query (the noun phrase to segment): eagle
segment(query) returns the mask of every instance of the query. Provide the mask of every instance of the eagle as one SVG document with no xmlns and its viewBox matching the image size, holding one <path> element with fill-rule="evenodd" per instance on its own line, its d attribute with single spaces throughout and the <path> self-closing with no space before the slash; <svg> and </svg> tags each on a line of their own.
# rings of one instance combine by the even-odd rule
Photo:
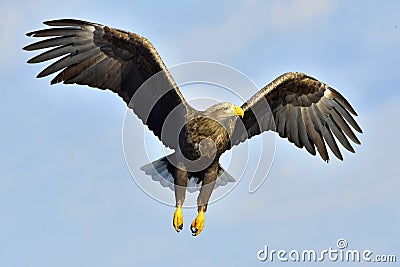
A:
<svg viewBox="0 0 400 267">
<path fill-rule="evenodd" d="M 157 173 L 164 177 L 168 176 L 172 178 L 176 207 L 173 217 L 173 227 L 179 233 L 183 227 L 182 209 L 189 181 L 196 179 L 196 185 L 201 185 L 197 201 L 197 215 L 190 227 L 192 233 L 195 237 L 203 230 L 207 206 L 218 177 L 222 176 L 226 173 L 219 163 L 220 156 L 226 151 L 246 140 L 267 131 L 273 131 L 299 148 L 304 148 L 312 155 L 319 154 L 324 161 L 329 162 L 328 148 L 338 159 L 343 160 L 338 142 L 348 151 L 355 152 L 349 140 L 356 144 L 361 144 L 354 131 L 363 132 L 355 120 L 356 112 L 347 100 L 336 90 L 315 78 L 300 72 L 288 72 L 278 77 L 240 106 L 225 102 L 214 105 L 203 111 L 195 110 L 184 98 L 173 78 L 152 43 L 146 38 L 134 33 L 91 22 L 73 19 L 61 19 L 43 22 L 48 28 L 27 33 L 27 36 L 45 38 L 24 47 L 27 51 L 47 49 L 26 62 L 31 63 L 38 63 L 59 58 L 40 72 L 36 78 L 40 78 L 57 73 L 50 83 L 78 84 L 111 91 L 119 95 L 128 106 L 165 146 L 173 149 L 174 153 L 141 168 L 148 174 Z M 225 183 L 233 178 L 226 174 Z"/>
</svg>

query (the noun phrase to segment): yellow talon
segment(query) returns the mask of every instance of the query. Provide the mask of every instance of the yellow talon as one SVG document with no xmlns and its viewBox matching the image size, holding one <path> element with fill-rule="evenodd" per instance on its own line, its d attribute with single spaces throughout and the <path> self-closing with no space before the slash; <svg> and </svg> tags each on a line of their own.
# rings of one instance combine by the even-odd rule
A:
<svg viewBox="0 0 400 267">
<path fill-rule="evenodd" d="M 202 209 L 198 214 L 198 215 L 194 221 L 192 222 L 191 227 L 192 235 L 195 236 L 199 235 L 202 230 L 203 230 L 204 226 L 205 217 L 204 216 L 204 212 Z"/>
<path fill-rule="evenodd" d="M 183 221 L 182 210 L 181 206 L 178 206 L 176 209 L 176 210 L 173 217 L 173 223 L 174 229 L 178 232 L 180 232 L 182 230 L 183 226 Z"/>
</svg>

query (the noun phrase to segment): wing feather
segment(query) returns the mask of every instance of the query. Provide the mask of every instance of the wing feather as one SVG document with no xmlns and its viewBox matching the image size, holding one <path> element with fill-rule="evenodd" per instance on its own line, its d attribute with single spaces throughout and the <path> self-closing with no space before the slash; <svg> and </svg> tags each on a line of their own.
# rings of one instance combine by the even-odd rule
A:
<svg viewBox="0 0 400 267">
<path fill-rule="evenodd" d="M 87 26 L 92 26 L 97 25 L 94 23 L 81 20 L 73 19 L 58 19 L 60 20 L 56 20 L 46 21 L 42 23 L 49 26 L 80 26 L 78 27 Z"/>
<path fill-rule="evenodd" d="M 349 151 L 353 153 L 355 153 L 355 151 L 353 147 L 351 145 L 347 138 L 342 131 L 338 125 L 333 119 L 332 116 L 329 116 L 327 120 L 328 125 L 332 132 L 335 136 L 338 141 Z"/>
<path fill-rule="evenodd" d="M 98 48 L 94 47 L 94 49 L 73 55 L 68 55 L 64 57 L 53 63 L 47 67 L 37 75 L 37 78 L 41 78 L 49 75 L 68 67 L 75 64 L 85 61 L 94 57 L 98 56 L 100 52 L 100 48 Z"/>
<path fill-rule="evenodd" d="M 337 112 L 339 114 L 357 131 L 359 132 L 363 132 L 357 123 L 348 111 L 349 110 L 347 110 L 339 104 L 335 102 L 334 103 L 334 108 Z M 356 140 L 355 142 L 357 142 Z"/>
<path fill-rule="evenodd" d="M 272 130 L 278 132 L 280 137 L 286 138 L 300 148 L 305 147 L 310 154 L 315 155 L 317 149 L 323 160 L 329 161 L 329 156 L 326 144 L 338 159 L 343 159 L 337 140 L 350 152 L 354 152 L 353 148 L 349 142 L 347 137 L 356 144 L 361 144 L 353 130 L 362 133 L 361 129 L 354 118 L 357 114 L 350 104 L 339 92 L 316 79 L 303 73 L 295 72 L 289 72 L 280 76 L 262 89 L 242 106 L 244 110 L 244 115 L 242 119 L 237 121 L 237 123 L 243 124 L 247 134 L 243 134 L 244 129 L 235 128 L 231 138 L 231 146 L 236 145 L 245 140 L 243 136 L 250 138 L 264 131 Z M 266 116 L 261 113 L 272 114 L 276 127 L 268 126 L 261 127 L 254 135 L 254 124 L 264 125 L 258 123 L 256 118 L 263 118 Z M 266 102 L 270 106 L 261 111 L 258 107 L 260 102 Z"/>
<path fill-rule="evenodd" d="M 66 45 L 63 45 L 52 49 L 42 53 L 39 55 L 34 57 L 29 60 L 28 59 L 28 63 L 38 63 L 57 58 L 66 54 L 72 54 L 78 52 L 76 47 L 70 44 Z M 80 48 L 80 52 L 84 52 L 88 50 L 93 49 L 92 45 L 87 45 L 89 46 L 82 46 L 82 48 Z"/>
<path fill-rule="evenodd" d="M 87 60 L 65 69 L 61 72 L 52 80 L 56 83 L 64 81 L 64 83 L 69 84 L 77 83 L 81 81 L 85 84 L 89 82 L 85 78 L 95 76 L 97 71 L 103 71 L 106 73 L 108 68 L 112 66 L 108 60 L 107 56 L 101 53 L 92 60 Z M 101 83 L 98 82 L 105 80 L 103 79 L 97 79 L 93 84 L 93 86 L 101 89 L 105 89 L 100 87 Z"/>
<path fill-rule="evenodd" d="M 308 124 L 307 131 L 310 133 L 314 143 L 316 144 L 318 152 L 324 161 L 328 161 L 329 159 L 328 153 L 323 138 L 321 130 L 322 130 L 322 126 L 320 121 L 312 108 L 308 108 L 305 113 L 311 123 Z"/>
<path fill-rule="evenodd" d="M 306 128 L 305 115 L 304 107 L 300 107 L 300 113 L 297 119 L 298 120 L 299 130 L 299 134 L 301 143 L 302 143 L 310 154 L 315 155 L 316 155 L 315 147 L 307 132 Z"/>
<path fill-rule="evenodd" d="M 316 104 L 311 105 L 312 109 L 312 110 L 317 117 L 316 119 L 318 122 L 318 127 L 322 134 L 324 138 L 324 139 L 335 156 L 341 160 L 343 160 L 343 158 L 337 145 L 327 123 L 327 120 L 328 116 L 327 116 L 321 112 L 321 111 Z"/>
<path fill-rule="evenodd" d="M 299 107 L 297 106 L 295 106 L 290 108 L 290 124 L 286 124 L 291 126 L 287 128 L 289 128 L 288 131 L 290 132 L 291 142 L 293 142 L 297 147 L 302 148 L 304 144 L 300 143 L 299 135 L 299 131 L 298 118 L 300 114 L 299 111 Z"/>
<path fill-rule="evenodd" d="M 63 19 L 44 22 L 49 28 L 27 33 L 30 37 L 43 37 L 47 38 L 22 48 L 29 51 L 44 49 L 49 49 L 31 59 L 27 63 L 37 63 L 51 60 L 61 57 L 39 73 L 38 78 L 44 77 L 59 72 L 50 83 L 80 84 L 103 89 L 108 89 L 118 94 L 136 114 L 159 138 L 167 147 L 177 148 L 177 132 L 170 132 L 165 137 L 161 132 L 162 126 L 170 113 L 174 110 L 174 120 L 170 120 L 178 126 L 168 128 L 177 131 L 179 124 L 183 125 L 187 114 L 193 111 L 182 95 L 162 60 L 153 45 L 145 38 L 137 34 L 108 27 L 100 24 L 72 19 Z"/>
<path fill-rule="evenodd" d="M 76 34 L 81 32 L 83 30 L 73 27 L 64 27 L 62 28 L 55 28 L 45 29 L 27 33 L 26 35 L 28 36 L 35 37 L 45 37 L 64 36 L 71 36 L 76 35 Z"/>
<path fill-rule="evenodd" d="M 281 137 L 283 137 L 285 136 L 285 132 L 286 120 L 287 119 L 286 114 L 286 110 L 287 108 L 281 105 L 281 106 L 278 107 L 278 114 L 277 119 L 279 123 L 277 125 L 278 132 Z"/>
<path fill-rule="evenodd" d="M 333 109 L 331 113 L 332 118 L 337 124 L 340 128 L 353 142 L 357 144 L 361 144 L 359 140 L 351 129 L 340 114 L 335 110 L 337 109 Z"/>
</svg>

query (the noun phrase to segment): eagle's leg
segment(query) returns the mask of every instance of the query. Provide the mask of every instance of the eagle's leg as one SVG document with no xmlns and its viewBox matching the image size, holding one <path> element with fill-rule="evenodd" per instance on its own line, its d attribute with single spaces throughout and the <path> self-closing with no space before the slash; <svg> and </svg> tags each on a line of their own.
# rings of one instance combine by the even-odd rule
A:
<svg viewBox="0 0 400 267">
<path fill-rule="evenodd" d="M 173 220 L 173 226 L 176 231 L 179 232 L 182 230 L 183 226 L 183 222 L 184 222 L 182 214 L 182 207 L 183 203 L 184 203 L 188 177 L 187 175 L 187 171 L 179 168 L 176 168 L 174 179 L 175 198 L 176 200 L 176 209 L 174 213 Z"/>
<path fill-rule="evenodd" d="M 218 170 L 218 161 L 216 164 L 214 163 L 210 166 L 204 174 L 202 187 L 201 187 L 199 195 L 197 199 L 198 210 L 198 214 L 195 220 L 192 222 L 191 226 L 192 236 L 196 236 L 200 234 L 204 227 L 204 223 L 205 219 L 204 214 L 206 212 L 208 203 L 216 181 Z"/>
</svg>

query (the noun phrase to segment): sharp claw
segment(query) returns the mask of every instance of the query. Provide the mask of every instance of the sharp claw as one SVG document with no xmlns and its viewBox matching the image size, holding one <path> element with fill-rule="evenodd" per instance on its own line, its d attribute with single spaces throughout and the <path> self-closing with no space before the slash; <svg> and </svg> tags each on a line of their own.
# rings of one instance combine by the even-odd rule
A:
<svg viewBox="0 0 400 267">
<path fill-rule="evenodd" d="M 174 224 L 174 228 L 178 234 L 183 228 L 183 224 L 180 225 L 177 226 L 175 225 Z"/>
<path fill-rule="evenodd" d="M 192 226 L 190 227 L 192 234 L 192 236 L 196 236 L 198 234 L 196 234 L 198 231 L 199 230 Z"/>
<path fill-rule="evenodd" d="M 183 224 L 182 224 L 178 226 L 177 232 L 179 233 L 183 228 Z"/>
<path fill-rule="evenodd" d="M 183 228 L 183 221 L 182 210 L 180 206 L 178 206 L 174 214 L 173 219 L 173 226 L 176 231 L 177 232 L 179 233 Z"/>
<path fill-rule="evenodd" d="M 202 230 L 203 230 L 204 226 L 204 211 L 200 211 L 198 215 L 194 221 L 192 223 L 190 228 L 193 236 L 195 236 L 199 235 Z"/>
</svg>

